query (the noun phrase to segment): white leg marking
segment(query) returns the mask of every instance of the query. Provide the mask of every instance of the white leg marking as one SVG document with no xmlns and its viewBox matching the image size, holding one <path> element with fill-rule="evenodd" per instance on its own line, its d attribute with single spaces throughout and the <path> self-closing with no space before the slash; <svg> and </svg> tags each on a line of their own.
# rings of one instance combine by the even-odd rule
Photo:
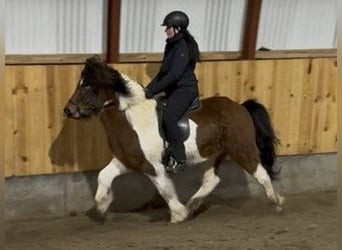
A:
<svg viewBox="0 0 342 250">
<path fill-rule="evenodd" d="M 178 223 L 184 221 L 188 216 L 188 211 L 184 205 L 179 201 L 174 185 L 172 181 L 165 172 L 163 164 L 157 163 L 153 166 L 157 166 L 156 170 L 157 174 L 156 176 L 147 175 L 151 180 L 156 187 L 160 194 L 168 204 L 170 210 L 171 216 L 170 222 L 173 223 Z"/>
<path fill-rule="evenodd" d="M 213 167 L 206 171 L 203 177 L 202 184 L 198 191 L 193 195 L 189 201 L 188 200 L 187 206 L 191 211 L 195 211 L 201 205 L 203 201 L 214 189 L 218 184 L 220 180 L 219 176 L 216 175 L 215 170 Z"/>
<path fill-rule="evenodd" d="M 271 180 L 269 176 L 266 171 L 261 164 L 258 164 L 257 168 L 254 174 L 253 175 L 261 185 L 263 185 L 264 188 L 267 196 L 272 202 L 276 204 L 276 209 L 279 211 L 283 210 L 282 209 L 282 207 L 281 207 L 284 201 L 284 197 L 280 196 L 279 194 L 275 192 L 271 182 Z"/>
<path fill-rule="evenodd" d="M 113 158 L 109 164 L 99 172 L 98 179 L 98 185 L 95 197 L 96 206 L 98 211 L 104 214 L 113 200 L 114 199 L 113 194 L 111 187 L 111 185 L 114 179 L 118 176 L 128 172 L 126 168 L 117 158 Z"/>
</svg>

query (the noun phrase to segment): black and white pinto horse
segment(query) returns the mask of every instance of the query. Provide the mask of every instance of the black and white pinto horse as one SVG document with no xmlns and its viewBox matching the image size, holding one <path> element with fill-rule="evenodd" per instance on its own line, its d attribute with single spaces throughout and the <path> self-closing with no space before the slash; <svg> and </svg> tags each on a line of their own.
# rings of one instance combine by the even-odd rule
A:
<svg viewBox="0 0 342 250">
<path fill-rule="evenodd" d="M 191 166 L 203 162 L 207 163 L 201 186 L 185 205 L 180 202 L 173 183 L 161 161 L 164 143 L 159 133 L 156 107 L 157 103 L 155 99 L 146 99 L 144 93 L 144 87 L 111 67 L 95 56 L 87 59 L 76 89 L 63 110 L 67 117 L 77 119 L 86 118 L 98 113 L 106 130 L 110 147 L 113 157 L 109 164 L 98 173 L 98 185 L 95 197 L 96 208 L 99 213 L 104 216 L 109 206 L 114 201 L 114 195 L 111 186 L 113 179 L 128 172 L 139 172 L 147 176 L 155 186 L 169 207 L 171 216 L 170 223 L 178 223 L 184 221 L 201 205 L 203 201 L 214 189 L 220 181 L 217 171 L 223 160 L 227 157 L 233 160 L 247 172 L 255 177 L 258 182 L 264 187 L 266 195 L 276 206 L 277 210 L 281 210 L 284 199 L 273 188 L 271 180 L 274 175 L 273 165 L 275 157 L 275 150 L 277 139 L 272 128 L 268 114 L 264 106 L 253 100 L 248 100 L 241 105 L 225 97 L 212 97 L 201 100 L 201 109 L 190 113 L 190 136 L 185 142 L 187 165 Z"/>
</svg>

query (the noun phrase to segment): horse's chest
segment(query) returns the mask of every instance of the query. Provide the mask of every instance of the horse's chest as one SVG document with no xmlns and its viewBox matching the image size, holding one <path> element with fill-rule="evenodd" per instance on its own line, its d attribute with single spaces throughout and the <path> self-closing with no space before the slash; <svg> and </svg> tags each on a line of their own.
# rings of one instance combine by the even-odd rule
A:
<svg viewBox="0 0 342 250">
<path fill-rule="evenodd" d="M 158 128 L 158 122 L 156 114 L 154 111 L 144 112 L 141 110 L 130 110 L 126 112 L 126 117 L 131 127 L 135 132 L 137 136 L 141 149 L 144 153 L 145 157 L 152 161 L 159 160 L 161 152 L 163 149 L 163 141 L 159 135 Z"/>
</svg>

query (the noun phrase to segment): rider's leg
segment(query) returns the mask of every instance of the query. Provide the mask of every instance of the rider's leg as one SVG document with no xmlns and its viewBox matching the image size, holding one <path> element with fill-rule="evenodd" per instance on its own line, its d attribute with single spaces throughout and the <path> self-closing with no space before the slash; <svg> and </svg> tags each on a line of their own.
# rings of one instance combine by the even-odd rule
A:
<svg viewBox="0 0 342 250">
<path fill-rule="evenodd" d="M 169 143 L 171 153 L 174 158 L 178 161 L 185 161 L 186 158 L 185 153 L 185 148 L 182 140 L 181 131 L 177 124 L 178 120 L 174 117 L 172 111 L 166 108 L 163 115 L 165 127 L 167 132 L 167 138 Z"/>
<path fill-rule="evenodd" d="M 197 93 L 193 92 L 185 91 L 178 90 L 168 97 L 167 105 L 165 107 L 164 113 L 163 115 L 164 125 L 166 129 L 167 138 L 170 145 L 171 154 L 175 160 L 171 167 L 174 168 L 182 167 L 183 169 L 182 163 L 184 165 L 186 158 L 185 149 L 181 132 L 177 124 L 179 120 L 186 111 L 191 104 L 193 100 L 197 97 Z"/>
</svg>

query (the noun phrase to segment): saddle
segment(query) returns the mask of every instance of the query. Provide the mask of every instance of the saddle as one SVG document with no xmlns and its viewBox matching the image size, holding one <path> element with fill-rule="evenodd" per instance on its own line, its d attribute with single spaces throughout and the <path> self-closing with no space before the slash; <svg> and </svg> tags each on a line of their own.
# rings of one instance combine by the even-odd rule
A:
<svg viewBox="0 0 342 250">
<path fill-rule="evenodd" d="M 191 112 L 196 110 L 200 108 L 200 101 L 198 97 L 196 97 L 193 101 L 189 107 L 179 120 L 177 124 L 181 131 L 182 135 L 183 142 L 187 140 L 190 134 L 189 121 L 189 115 Z M 164 141 L 166 141 L 166 137 L 165 132 L 163 126 L 163 112 L 164 108 L 166 105 L 166 99 L 162 97 L 158 99 L 157 100 L 157 112 L 159 128 L 159 132 Z"/>
</svg>

